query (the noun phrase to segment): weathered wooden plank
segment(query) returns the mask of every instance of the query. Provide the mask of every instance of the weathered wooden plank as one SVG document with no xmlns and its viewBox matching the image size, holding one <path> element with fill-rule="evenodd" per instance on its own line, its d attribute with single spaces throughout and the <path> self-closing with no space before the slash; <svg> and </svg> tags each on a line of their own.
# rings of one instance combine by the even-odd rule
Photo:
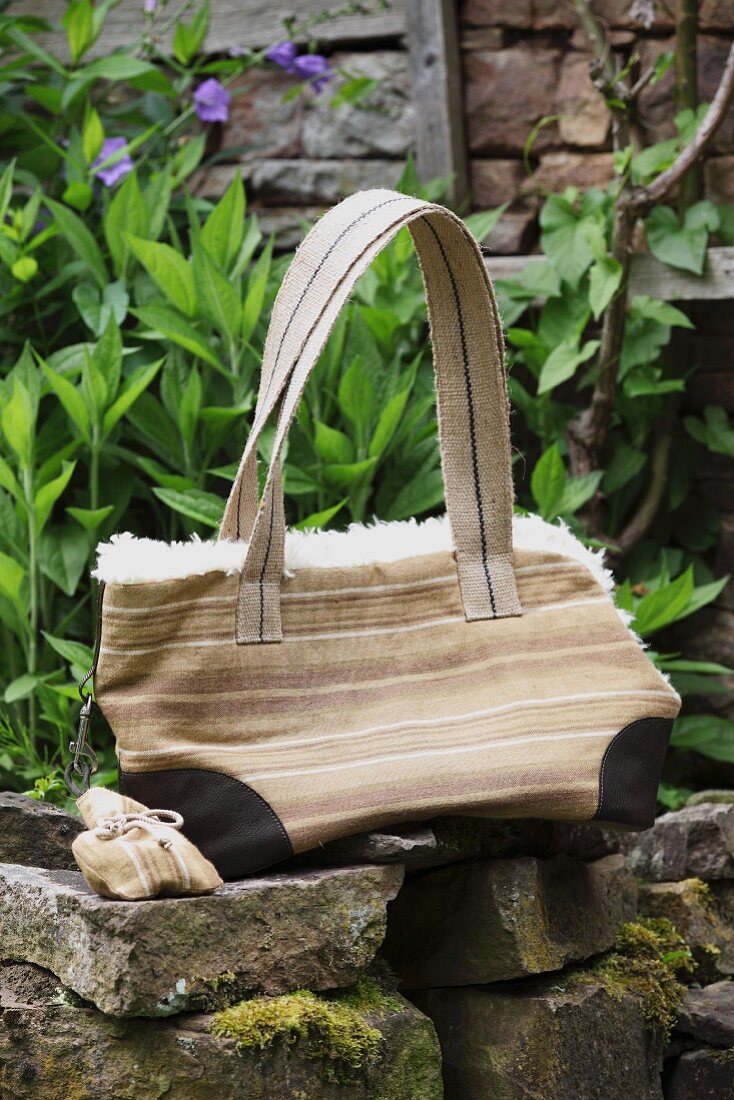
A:
<svg viewBox="0 0 734 1100">
<path fill-rule="evenodd" d="M 293 14 L 302 22 L 330 6 L 322 0 L 293 0 L 285 7 L 273 4 L 271 0 L 211 0 L 212 18 L 206 45 L 207 52 L 223 52 L 234 46 L 254 48 L 265 46 L 284 38 L 282 16 Z M 404 0 L 393 0 L 388 10 L 368 15 L 343 16 L 318 26 L 314 33 L 321 42 L 355 41 L 400 36 L 405 32 Z M 120 46 L 128 46 L 138 40 L 144 24 L 143 0 L 124 0 L 109 13 L 103 35 L 89 52 L 88 57 L 98 56 Z M 35 0 L 14 0 L 9 9 L 12 14 L 22 13 L 42 16 L 52 22 L 59 23 L 67 7 L 67 0 L 46 0 L 42 6 Z M 68 59 L 65 36 L 60 33 L 41 37 L 43 44 L 62 60 Z M 167 22 L 167 16 L 178 6 L 173 2 L 160 17 L 161 26 Z M 172 35 L 170 31 L 161 41 L 168 48 Z"/>
<path fill-rule="evenodd" d="M 416 115 L 416 161 L 421 178 L 425 180 L 451 178 L 449 196 L 454 203 L 460 203 L 468 193 L 468 175 L 461 76 L 462 71 L 456 22 L 456 6 L 453 0 L 405 0 L 414 107 Z"/>
<path fill-rule="evenodd" d="M 661 300 L 719 300 L 734 299 L 734 247 L 709 248 L 703 276 L 699 276 L 670 268 L 648 253 L 640 253 L 633 257 L 630 284 L 632 294 L 648 295 Z M 486 261 L 488 270 L 493 279 L 511 279 L 516 277 L 528 263 L 542 262 L 543 256 L 528 256 L 488 257 Z"/>
</svg>

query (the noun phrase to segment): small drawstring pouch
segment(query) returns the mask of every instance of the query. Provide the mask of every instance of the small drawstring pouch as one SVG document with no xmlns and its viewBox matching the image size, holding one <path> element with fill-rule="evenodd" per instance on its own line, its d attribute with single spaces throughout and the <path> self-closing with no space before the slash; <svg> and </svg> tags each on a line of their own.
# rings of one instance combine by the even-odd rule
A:
<svg viewBox="0 0 734 1100">
<path fill-rule="evenodd" d="M 223 884 L 215 868 L 182 833 L 183 817 L 174 811 L 151 809 L 132 799 L 101 787 L 88 789 L 76 802 L 88 830 L 75 837 L 72 847 L 73 855 L 91 889 L 102 896 L 119 900 L 144 900 L 162 895 L 171 896 L 209 894 Z"/>
</svg>

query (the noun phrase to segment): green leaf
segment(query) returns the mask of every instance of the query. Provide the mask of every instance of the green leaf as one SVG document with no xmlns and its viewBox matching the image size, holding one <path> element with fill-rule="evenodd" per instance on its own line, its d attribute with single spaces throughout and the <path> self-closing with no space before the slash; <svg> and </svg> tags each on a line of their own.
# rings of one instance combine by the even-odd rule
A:
<svg viewBox="0 0 734 1100">
<path fill-rule="evenodd" d="M 76 462 L 62 462 L 62 473 L 44 485 L 35 493 L 34 508 L 36 530 L 39 534 L 43 530 L 55 503 L 65 490 L 74 471 Z"/>
<path fill-rule="evenodd" d="M 66 31 L 69 50 L 73 64 L 77 64 L 91 44 L 94 38 L 93 17 L 93 10 L 91 0 L 69 0 L 67 8 L 61 22 Z"/>
<path fill-rule="evenodd" d="M 66 207 L 47 197 L 44 201 L 61 233 L 72 249 L 90 271 L 98 284 L 102 288 L 108 283 L 107 271 L 101 251 L 93 235 L 81 219 Z"/>
<path fill-rule="evenodd" d="M 183 388 L 178 408 L 178 424 L 182 435 L 188 446 L 192 446 L 196 430 L 199 420 L 202 396 L 202 389 L 201 378 L 198 371 L 195 367 L 190 373 L 185 386 Z"/>
<path fill-rule="evenodd" d="M 167 505 L 176 511 L 190 518 L 214 528 L 218 529 L 221 523 L 225 505 L 223 500 L 214 494 L 199 490 L 178 491 L 173 489 L 154 487 L 152 492 Z"/>
<path fill-rule="evenodd" d="M 99 79 L 104 79 L 112 82 L 119 81 L 127 81 L 139 76 L 157 72 L 155 66 L 150 63 L 137 58 L 128 53 L 120 51 L 96 59 L 79 70 L 76 75 L 78 79 L 88 82 Z"/>
<path fill-rule="evenodd" d="M 3 698 L 6 704 L 11 704 L 26 698 L 32 695 L 40 683 L 44 682 L 51 674 L 47 673 L 43 674 L 39 673 L 25 673 L 11 681 L 5 689 Z"/>
<path fill-rule="evenodd" d="M 338 400 L 340 409 L 352 426 L 360 444 L 364 442 L 371 422 L 374 397 L 371 381 L 361 365 L 361 360 L 356 358 L 342 376 L 339 383 L 338 394 Z"/>
<path fill-rule="evenodd" d="M 409 386 L 389 400 L 380 414 L 368 448 L 368 456 L 374 458 L 380 458 L 389 444 L 400 422 L 412 388 Z"/>
<path fill-rule="evenodd" d="M 637 316 L 651 320 L 668 327 L 679 327 L 689 329 L 695 329 L 693 322 L 679 309 L 667 302 L 655 300 L 648 296 L 640 295 L 632 298 L 630 304 L 630 311 Z"/>
<path fill-rule="evenodd" d="M 464 217 L 464 222 L 478 242 L 484 242 L 511 203 L 507 202 L 492 210 L 470 214 Z"/>
<path fill-rule="evenodd" d="M 311 514 L 294 526 L 297 530 L 315 529 L 319 529 L 326 526 L 343 507 L 348 502 L 344 499 L 335 505 L 324 510 Z"/>
<path fill-rule="evenodd" d="M 351 464 L 354 459 L 354 447 L 352 441 L 344 433 L 316 420 L 315 425 L 314 446 L 318 455 L 328 463 L 337 464 Z"/>
<path fill-rule="evenodd" d="M 69 523 L 62 525 L 54 525 L 46 528 L 41 537 L 39 551 L 39 563 L 42 572 L 67 596 L 74 596 L 87 565 L 89 550 L 89 542 L 87 534 L 78 526 Z"/>
<path fill-rule="evenodd" d="M 222 271 L 228 272 L 241 247 L 245 230 L 245 194 L 241 173 L 236 169 L 232 179 L 225 192 L 208 217 L 201 231 L 201 242 L 211 257 Z"/>
<path fill-rule="evenodd" d="M 130 311 L 154 333 L 166 338 L 196 355 L 213 366 L 221 369 L 221 364 L 197 330 L 175 311 L 162 304 L 153 304 Z"/>
<path fill-rule="evenodd" d="M 95 509 L 90 509 L 75 507 L 67 507 L 66 512 L 73 517 L 90 536 L 94 536 L 97 530 L 107 517 L 115 510 L 113 504 Z"/>
<path fill-rule="evenodd" d="M 93 651 L 91 647 L 76 641 L 56 637 L 46 631 L 42 631 L 44 637 L 54 651 L 70 664 L 84 668 L 90 668 L 93 662 Z"/>
<path fill-rule="evenodd" d="M 162 365 L 163 359 L 153 364 L 139 367 L 124 383 L 117 398 L 104 414 L 102 422 L 102 438 L 107 437 L 115 425 L 150 384 Z"/>
<path fill-rule="evenodd" d="M 116 273 L 120 276 L 124 274 L 129 253 L 128 233 L 140 238 L 148 236 L 150 222 L 147 206 L 143 198 L 136 171 L 129 173 L 113 196 L 103 220 L 103 228 Z"/>
<path fill-rule="evenodd" d="M 589 302 L 594 317 L 597 321 L 619 289 L 623 273 L 621 264 L 614 258 L 608 257 L 595 262 L 589 271 Z"/>
<path fill-rule="evenodd" d="M 272 239 L 266 246 L 252 269 L 248 279 L 247 290 L 243 309 L 242 336 L 245 342 L 249 341 L 261 317 L 270 271 L 272 259 Z"/>
<path fill-rule="evenodd" d="M 203 311 L 221 333 L 232 342 L 236 340 L 241 322 L 241 307 L 238 294 L 227 278 L 223 275 L 207 252 L 202 247 L 194 250 L 193 271 L 196 289 Z"/>
<path fill-rule="evenodd" d="M 622 441 L 616 445 L 603 478 L 603 488 L 606 493 L 616 492 L 638 475 L 646 464 L 647 458 L 644 453 L 630 446 Z"/>
<path fill-rule="evenodd" d="M 543 519 L 551 519 L 559 513 L 560 508 L 566 486 L 566 474 L 558 446 L 554 444 L 542 454 L 535 465 L 531 477 L 531 492 Z"/>
<path fill-rule="evenodd" d="M 587 474 L 570 478 L 565 485 L 558 510 L 560 514 L 573 514 L 595 495 L 603 476 L 603 471 L 594 471 Z"/>
<path fill-rule="evenodd" d="M 697 714 L 680 717 L 676 720 L 671 737 L 671 745 L 681 750 L 693 750 L 720 762 L 734 763 L 734 723 L 728 719 L 706 714 Z"/>
<path fill-rule="evenodd" d="M 692 599 L 694 588 L 693 571 L 690 566 L 686 571 L 673 581 L 644 596 L 637 605 L 635 619 L 631 625 L 633 630 L 644 637 L 679 619 Z"/>
<path fill-rule="evenodd" d="M 22 498 L 22 490 L 11 468 L 5 460 L 0 456 L 0 487 L 6 490 L 14 497 L 19 500 Z"/>
<path fill-rule="evenodd" d="M 327 464 L 322 469 L 323 477 L 329 484 L 339 488 L 345 488 L 352 485 L 375 466 L 377 460 L 373 457 L 357 462 L 342 464 Z"/>
<path fill-rule="evenodd" d="M 599 346 L 599 340 L 588 340 L 579 351 L 574 341 L 568 340 L 557 346 L 548 357 L 542 367 L 538 382 L 538 395 L 548 392 L 574 375 L 578 366 L 587 361 L 595 354 Z"/>
<path fill-rule="evenodd" d="M 11 269 L 11 273 L 16 280 L 22 283 L 26 283 L 35 277 L 38 271 L 38 263 L 32 256 L 21 257 L 12 264 Z"/>
<path fill-rule="evenodd" d="M 4 403 L 0 417 L 0 422 L 5 438 L 17 457 L 22 467 L 29 469 L 32 463 L 33 445 L 35 430 L 35 414 L 31 397 L 26 387 L 18 377 L 14 377 L 11 398 Z"/>
<path fill-rule="evenodd" d="M 20 598 L 21 589 L 25 575 L 25 571 L 18 561 L 4 553 L 0 551 L 0 595 L 7 599 L 22 612 L 25 612 L 25 608 Z"/>
<path fill-rule="evenodd" d="M 701 275 L 703 271 L 709 232 L 709 220 L 696 213 L 697 204 L 686 212 L 684 223 L 682 227 L 675 212 L 670 207 L 658 206 L 653 209 L 645 223 L 647 240 L 651 251 L 659 260 L 675 268 Z"/>
<path fill-rule="evenodd" d="M 193 274 L 191 268 L 182 255 L 169 245 L 158 242 L 144 240 L 131 234 L 127 234 L 127 239 L 133 253 L 165 296 L 183 313 L 190 317 L 194 315 L 196 308 L 196 299 Z"/>
<path fill-rule="evenodd" d="M 203 45 L 208 30 L 210 16 L 209 1 L 205 0 L 194 16 L 190 23 L 186 24 L 180 18 L 177 21 L 172 44 L 174 57 L 184 66 L 189 66 Z"/>
<path fill-rule="evenodd" d="M 91 105 L 87 111 L 82 131 L 82 151 L 87 165 L 91 165 L 100 153 L 104 140 L 104 130 L 98 113 Z"/>
<path fill-rule="evenodd" d="M 385 510 L 385 519 L 390 520 L 408 519 L 434 509 L 442 503 L 444 498 L 444 488 L 442 472 L 433 454 L 404 485 Z"/>
<path fill-rule="evenodd" d="M 91 420 L 87 406 L 79 390 L 68 381 L 68 379 L 54 371 L 47 364 L 43 363 L 41 365 L 47 380 L 71 420 L 78 429 L 85 440 L 89 442 L 91 438 Z"/>
<path fill-rule="evenodd" d="M 585 219 L 575 210 L 573 202 L 565 195 L 550 195 L 544 204 L 540 215 L 541 239 L 543 250 L 560 276 L 575 288 L 594 259 L 585 229 Z"/>
<path fill-rule="evenodd" d="M 685 417 L 684 422 L 686 429 L 691 436 L 711 451 L 734 458 L 734 428 L 730 427 L 729 418 L 725 409 L 717 406 L 707 406 L 704 411 L 704 421 L 692 416 Z"/>
</svg>

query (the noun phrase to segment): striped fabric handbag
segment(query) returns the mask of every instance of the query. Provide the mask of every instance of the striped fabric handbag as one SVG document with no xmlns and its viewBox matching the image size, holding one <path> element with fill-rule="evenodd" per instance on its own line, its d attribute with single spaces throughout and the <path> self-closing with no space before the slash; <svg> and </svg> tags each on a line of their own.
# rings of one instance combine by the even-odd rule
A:
<svg viewBox="0 0 734 1100">
<path fill-rule="evenodd" d="M 304 239 L 279 291 L 267 339 L 255 419 L 216 541 L 166 544 L 121 533 L 99 547 L 95 575 L 103 582 L 95 696 L 116 737 L 122 793 L 148 805 L 176 810 L 184 816 L 184 831 L 225 878 L 245 874 L 340 837 L 385 824 L 449 814 L 604 822 L 633 829 L 651 824 L 660 771 L 679 697 L 653 666 L 613 605 L 611 577 L 597 557 L 566 530 L 532 516 L 513 518 L 509 418 L 499 315 L 479 248 L 460 219 L 436 204 L 379 189 L 355 194 L 328 212 Z M 279 457 L 306 383 L 338 314 L 369 264 L 403 226 L 409 226 L 420 260 L 430 312 L 447 517 L 350 527 L 346 532 L 286 532 Z M 276 426 L 270 468 L 259 500 L 256 455 L 257 441 L 274 413 Z"/>
</svg>

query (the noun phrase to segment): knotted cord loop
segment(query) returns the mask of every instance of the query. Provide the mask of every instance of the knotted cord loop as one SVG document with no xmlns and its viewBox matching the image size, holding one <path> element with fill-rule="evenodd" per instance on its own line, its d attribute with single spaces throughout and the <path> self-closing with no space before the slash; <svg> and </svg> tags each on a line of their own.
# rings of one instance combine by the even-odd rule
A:
<svg viewBox="0 0 734 1100">
<path fill-rule="evenodd" d="M 102 819 L 94 830 L 94 835 L 101 840 L 112 840 L 122 836 L 135 829 L 141 829 L 151 834 L 163 848 L 170 849 L 172 840 L 159 830 L 170 828 L 180 831 L 184 823 L 182 815 L 173 810 L 159 809 L 150 810 L 127 813 L 122 813 Z"/>
</svg>

